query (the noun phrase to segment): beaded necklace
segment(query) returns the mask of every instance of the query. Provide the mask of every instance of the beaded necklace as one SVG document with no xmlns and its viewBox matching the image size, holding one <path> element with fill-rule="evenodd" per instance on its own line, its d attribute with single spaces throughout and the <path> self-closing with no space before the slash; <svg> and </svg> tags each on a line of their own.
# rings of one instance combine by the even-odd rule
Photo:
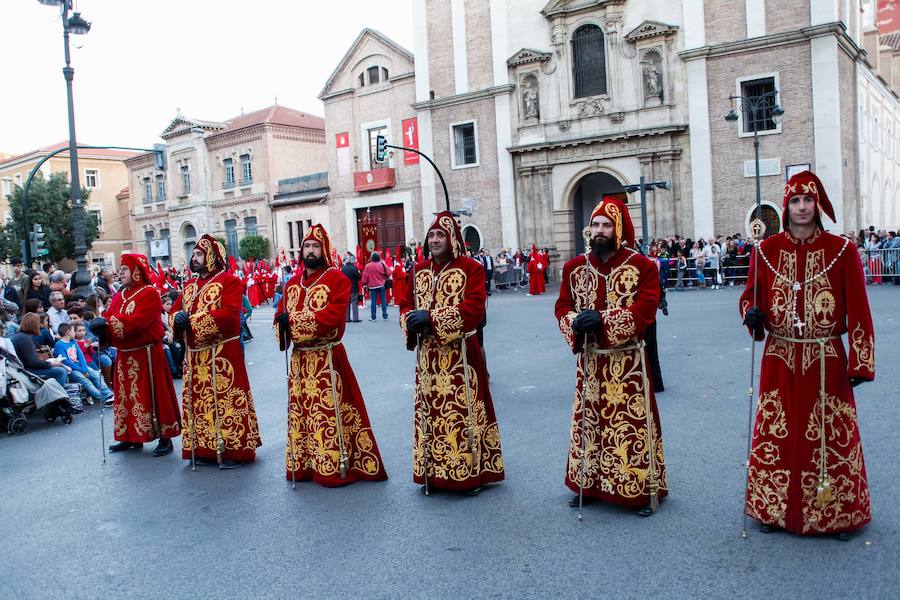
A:
<svg viewBox="0 0 900 600">
<path fill-rule="evenodd" d="M 590 271 L 597 275 L 603 280 L 605 293 L 604 298 L 608 298 L 609 294 L 609 281 L 616 273 L 616 272 L 622 268 L 638 253 L 630 248 L 623 248 L 631 253 L 621 264 L 611 269 L 609 274 L 602 273 L 590 262 L 590 249 L 584 253 L 586 265 Z M 587 290 L 587 277 L 585 277 L 585 290 Z"/>
<path fill-rule="evenodd" d="M 808 278 L 803 281 L 792 281 L 787 277 L 781 274 L 770 262 L 763 252 L 761 244 L 757 245 L 757 251 L 764 262 L 774 275 L 778 279 L 791 286 L 792 294 L 792 302 L 790 318 L 793 320 L 793 327 L 797 329 L 798 333 L 802 335 L 803 328 L 806 324 L 799 319 L 797 311 L 797 295 L 803 286 L 811 283 L 827 274 L 834 266 L 849 244 L 849 239 L 845 238 L 844 243 L 840 250 L 828 265 L 821 271 Z"/>
<path fill-rule="evenodd" d="M 321 273 L 310 283 L 304 284 L 302 276 L 299 282 L 298 282 L 302 289 L 306 292 L 318 282 L 326 273 L 335 268 L 334 266 L 329 266 Z"/>
</svg>

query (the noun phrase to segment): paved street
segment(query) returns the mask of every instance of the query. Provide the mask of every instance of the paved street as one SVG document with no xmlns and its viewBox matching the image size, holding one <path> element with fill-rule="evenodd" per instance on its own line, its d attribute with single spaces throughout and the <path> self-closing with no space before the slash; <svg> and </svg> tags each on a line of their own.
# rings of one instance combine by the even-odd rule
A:
<svg viewBox="0 0 900 600">
<path fill-rule="evenodd" d="M 537 299 L 514 293 L 492 295 L 485 344 L 508 479 L 473 498 L 441 494 L 426 499 L 411 482 L 412 354 L 403 349 L 394 307 L 388 321 L 353 323 L 345 337 L 390 479 L 332 490 L 303 482 L 294 492 L 284 478 L 285 402 L 284 363 L 270 332 L 271 308 L 256 311 L 247 358 L 264 444 L 254 465 L 227 472 L 202 467 L 195 473 L 176 456 L 151 459 L 150 448 L 101 461 L 97 407 L 78 417 L 70 427 L 33 421 L 31 432 L 21 437 L 0 436 L 2 483 L 0 541 L 0 596 L 7 598 L 277 598 L 286 597 L 431 598 L 629 598 L 634 597 L 895 598 L 900 581 L 897 550 L 900 533 L 900 464 L 897 459 L 900 375 L 900 286 L 869 288 L 876 323 L 878 382 L 858 387 L 859 414 L 874 513 L 874 522 L 850 542 L 758 533 L 754 526 L 747 541 L 740 537 L 750 344 L 738 322 L 735 289 L 670 294 L 671 316 L 660 316 L 659 335 L 666 390 L 659 398 L 671 493 L 656 515 L 646 520 L 613 506 L 590 506 L 578 523 L 563 482 L 575 360 L 564 345 L 551 315 L 556 289 Z M 106 411 L 107 441 L 111 440 L 112 414 Z"/>
</svg>

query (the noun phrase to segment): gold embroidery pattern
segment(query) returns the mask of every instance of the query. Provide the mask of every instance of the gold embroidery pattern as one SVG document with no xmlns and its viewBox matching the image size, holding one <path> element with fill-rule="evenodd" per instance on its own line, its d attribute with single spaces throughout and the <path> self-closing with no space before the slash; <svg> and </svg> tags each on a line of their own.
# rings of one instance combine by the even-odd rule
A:
<svg viewBox="0 0 900 600">
<path fill-rule="evenodd" d="M 802 529 L 803 533 L 830 531 L 853 528 L 871 519 L 869 489 L 863 473 L 863 458 L 861 446 L 858 442 L 845 458 L 830 449 L 826 449 L 831 480 L 832 497 L 830 501 L 823 501 L 818 498 L 817 489 L 819 481 L 818 463 L 820 452 L 818 448 L 813 453 L 810 463 L 811 470 L 801 472 L 801 484 L 803 496 L 803 505 L 802 509 L 803 521 Z M 847 507 L 855 504 L 866 509 L 848 510 Z"/>
<path fill-rule="evenodd" d="M 191 282 L 186 285 L 182 294 L 182 306 L 187 307 L 192 306 L 192 302 L 196 294 L 197 290 L 197 286 L 196 282 Z"/>
<path fill-rule="evenodd" d="M 290 374 L 290 429 L 294 432 L 286 447 L 286 462 L 288 469 L 295 463 L 297 471 L 312 470 L 323 476 L 339 476 L 340 447 L 337 434 L 335 409 L 331 389 L 331 376 L 328 369 L 327 350 L 305 350 L 296 347 L 291 355 Z M 335 368 L 334 377 L 337 396 L 340 400 L 340 411 L 345 447 L 350 459 L 348 472 L 356 471 L 365 475 L 376 475 L 381 469 L 380 457 L 375 450 L 374 436 L 370 427 L 364 427 L 360 414 L 356 407 L 344 397 L 344 386 L 340 371 Z"/>
<path fill-rule="evenodd" d="M 852 357 L 860 369 L 863 369 L 869 372 L 874 372 L 875 366 L 875 360 L 874 335 L 867 335 L 861 325 L 857 324 L 851 333 L 850 338 L 850 344 Z"/>
<path fill-rule="evenodd" d="M 126 434 L 128 430 L 128 418 L 129 414 L 134 418 L 134 432 L 140 436 L 151 433 L 152 428 L 150 410 L 140 396 L 138 388 L 138 374 L 140 369 L 138 361 L 132 356 L 127 356 L 122 364 L 118 365 L 117 374 L 117 383 L 115 407 L 115 435 L 120 436 Z M 126 374 L 128 379 L 128 384 L 126 387 Z"/>
<path fill-rule="evenodd" d="M 208 312 L 193 312 L 190 316 L 191 327 L 194 337 L 201 343 L 209 343 L 216 337 L 219 332 L 217 323 L 213 317 Z"/>
<path fill-rule="evenodd" d="M 202 288 L 197 303 L 197 307 L 202 307 L 204 310 L 209 311 L 217 309 L 221 307 L 221 295 L 223 287 L 221 283 L 215 282 L 213 283 L 209 283 Z"/>
<path fill-rule="evenodd" d="M 750 465 L 749 488 L 747 506 L 747 514 L 755 519 L 782 527 L 786 527 L 786 517 L 788 506 L 788 496 L 790 480 L 790 474 L 788 470 L 766 470 Z M 763 448 L 757 447 L 754 451 L 754 457 Z"/>
<path fill-rule="evenodd" d="M 559 324 L 560 329 L 567 343 L 571 349 L 575 349 L 576 345 L 575 333 L 572 327 L 572 323 L 577 314 L 576 312 L 570 311 L 560 319 Z"/>
<path fill-rule="evenodd" d="M 770 435 L 779 439 L 785 439 L 788 433 L 786 415 L 777 390 L 762 393 L 759 399 L 757 411 L 756 424 L 756 435 Z"/>
<path fill-rule="evenodd" d="M 607 306 L 612 307 L 625 308 L 633 305 L 635 296 L 638 290 L 640 275 L 639 269 L 633 265 L 624 264 L 612 271 L 609 276 L 609 280 L 607 286 Z"/>
<path fill-rule="evenodd" d="M 588 309 L 592 309 L 596 307 L 601 282 L 600 277 L 594 270 L 585 265 L 574 267 L 571 272 L 569 280 L 569 284 L 571 292 L 575 305 L 576 313 Z"/>
<path fill-rule="evenodd" d="M 436 308 L 431 313 L 431 319 L 435 330 L 435 334 L 440 341 L 444 343 L 449 343 L 458 339 L 463 335 L 463 320 L 458 308 L 455 306 L 445 306 Z"/>
<path fill-rule="evenodd" d="M 608 341 L 611 346 L 618 346 L 633 339 L 636 334 L 636 328 L 633 315 L 630 311 L 619 309 L 602 311 L 603 322 L 603 326 Z"/>
<path fill-rule="evenodd" d="M 584 488 L 597 488 L 606 493 L 630 499 L 649 495 L 649 453 L 647 445 L 646 417 L 642 375 L 639 360 L 639 350 L 588 357 L 586 374 L 580 360 L 577 369 L 576 396 L 574 400 L 568 464 L 568 479 L 578 483 L 580 476 L 581 446 L 585 448 Z M 661 491 L 668 491 L 663 444 L 654 420 L 654 448 Z M 585 394 L 584 438 L 582 442 L 581 415 L 582 398 L 577 394 Z"/>
<path fill-rule="evenodd" d="M 425 337 L 422 342 L 416 382 L 421 394 L 429 401 L 428 437 L 429 477 L 452 481 L 465 481 L 486 472 L 503 473 L 503 467 L 499 430 L 495 422 L 489 425 L 484 403 L 479 393 L 480 384 L 476 370 L 470 364 L 468 370 L 469 390 L 472 406 L 475 450 L 481 458 L 473 465 L 469 446 L 465 378 L 460 348 L 467 348 L 465 343 L 440 344 L 435 338 Z M 420 419 L 416 419 L 413 456 L 415 476 L 424 476 L 423 439 Z M 476 470 L 480 461 L 480 472 Z"/>
<path fill-rule="evenodd" d="M 126 315 L 131 315 L 134 311 L 136 306 L 134 301 L 133 300 L 127 304 L 124 311 Z"/>
<path fill-rule="evenodd" d="M 113 331 L 116 338 L 120 340 L 124 338 L 124 325 L 118 318 L 113 316 L 114 317 L 110 317 L 109 324 Z"/>
<path fill-rule="evenodd" d="M 804 286 L 803 295 L 803 319 L 806 325 L 804 329 L 805 335 L 809 337 L 827 337 L 832 335 L 835 326 L 834 313 L 834 297 L 832 287 L 828 277 L 819 277 Z M 805 280 L 809 280 L 825 270 L 825 251 L 821 249 L 807 253 L 805 268 Z M 802 344 L 802 369 L 804 373 L 814 364 L 818 369 L 819 347 L 815 344 Z M 837 357 L 833 342 L 825 345 L 826 357 Z M 821 306 L 821 310 L 816 309 Z"/>
</svg>

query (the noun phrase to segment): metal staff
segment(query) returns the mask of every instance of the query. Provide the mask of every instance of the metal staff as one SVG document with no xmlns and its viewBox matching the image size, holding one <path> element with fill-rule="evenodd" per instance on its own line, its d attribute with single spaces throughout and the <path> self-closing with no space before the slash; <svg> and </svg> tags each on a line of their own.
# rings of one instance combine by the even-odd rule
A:
<svg viewBox="0 0 900 600">
<path fill-rule="evenodd" d="M 341 479 L 345 478 L 347 469 L 349 465 L 349 457 L 346 449 L 340 405 L 340 399 L 337 391 L 333 364 L 332 349 L 332 345 L 329 344 L 327 348 L 327 356 L 332 398 L 334 404 L 334 408 L 336 423 L 336 430 L 339 447 L 339 475 Z"/>
<path fill-rule="evenodd" d="M 194 406 L 191 390 L 190 373 L 191 371 L 189 362 L 188 368 L 186 372 L 187 376 L 183 384 L 187 386 L 187 390 L 186 395 L 189 414 L 191 447 L 191 461 L 192 471 L 196 471 L 196 460 L 195 456 L 196 440 L 196 430 Z M 188 353 L 188 362 L 192 353 Z"/>
<path fill-rule="evenodd" d="M 745 483 L 744 504 L 742 508 L 742 520 L 741 535 L 742 539 L 747 539 L 747 512 L 746 508 L 750 491 L 750 458 L 752 446 L 754 407 L 755 359 L 757 342 L 755 332 L 752 332 L 750 371 L 748 398 L 748 414 L 746 454 L 747 458 L 745 465 Z M 753 255 L 753 285 L 754 307 L 758 307 L 758 259 L 759 249 L 755 245 L 752 251 Z M 761 215 L 761 197 L 757 186 L 757 215 Z M 757 245 L 761 242 L 757 238 Z"/>
<path fill-rule="evenodd" d="M 291 421 L 290 375 L 289 358 L 290 345 L 286 337 L 281 330 L 279 325 L 279 335 L 284 346 L 285 366 L 287 389 L 288 393 L 287 410 L 288 445 L 289 445 L 291 464 L 290 463 L 292 484 L 292 490 L 296 490 L 296 461 L 295 457 L 293 429 Z"/>
<path fill-rule="evenodd" d="M 429 465 L 428 462 L 428 444 L 427 427 L 428 423 L 424 408 L 424 399 L 419 392 L 419 384 L 414 381 L 414 391 L 416 411 L 419 415 L 421 426 L 422 459 L 424 470 L 424 492 L 426 496 L 430 495 L 428 476 Z M 413 260 L 410 272 L 412 281 L 413 310 L 418 310 L 418 301 L 416 290 L 416 280 L 415 263 Z M 418 373 L 421 357 L 421 334 L 416 333 L 416 374 Z"/>
<path fill-rule="evenodd" d="M 100 403 L 100 415 L 101 437 L 103 464 L 106 464 L 107 460 L 107 449 L 105 441 L 105 431 L 104 410 L 104 406 L 107 399 L 102 399 Z"/>
<path fill-rule="evenodd" d="M 582 371 L 581 413 L 579 425 L 579 433 L 581 442 L 579 468 L 579 494 L 578 513 L 577 517 L 579 521 L 583 521 L 583 499 L 586 453 L 586 440 L 584 427 L 585 421 L 587 394 L 586 376 L 588 371 L 588 353 L 589 335 L 584 333 L 583 347 L 581 355 Z M 585 255 L 584 253 L 586 264 L 584 270 L 585 291 L 589 286 L 589 261 L 591 232 L 589 226 L 584 228 L 582 234 L 586 244 Z"/>
</svg>

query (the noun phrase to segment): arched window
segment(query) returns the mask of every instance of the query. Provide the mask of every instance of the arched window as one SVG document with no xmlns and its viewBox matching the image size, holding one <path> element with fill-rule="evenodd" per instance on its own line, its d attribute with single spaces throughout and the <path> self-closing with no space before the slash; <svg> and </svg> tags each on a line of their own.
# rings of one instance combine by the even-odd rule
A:
<svg viewBox="0 0 900 600">
<path fill-rule="evenodd" d="M 605 56 L 605 44 L 603 32 L 599 26 L 591 24 L 580 26 L 572 35 L 572 56 L 574 88 L 574 98 L 607 94 L 607 87 Z"/>
</svg>

